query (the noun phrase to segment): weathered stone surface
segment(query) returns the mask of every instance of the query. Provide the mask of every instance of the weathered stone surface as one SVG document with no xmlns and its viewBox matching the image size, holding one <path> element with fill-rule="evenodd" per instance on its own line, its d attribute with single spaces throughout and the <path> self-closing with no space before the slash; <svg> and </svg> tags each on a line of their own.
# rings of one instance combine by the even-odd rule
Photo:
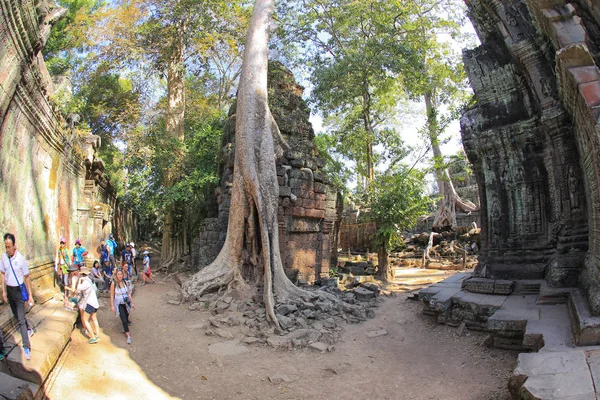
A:
<svg viewBox="0 0 600 400">
<path fill-rule="evenodd" d="M 326 343 L 318 342 L 314 343 L 311 343 L 309 346 L 311 349 L 319 351 L 323 353 L 328 351 L 329 347 L 330 346 Z"/>
<path fill-rule="evenodd" d="M 599 160 L 597 128 L 592 109 L 598 101 L 594 60 L 584 43 L 593 35 L 597 35 L 597 30 L 585 31 L 596 23 L 590 2 L 579 2 L 577 7 L 568 6 L 566 1 L 544 2 L 526 1 L 517 3 L 507 0 L 475 0 L 467 2 L 471 17 L 482 43 L 480 47 L 464 52 L 465 66 L 478 103 L 465 113 L 461 120 L 463 142 L 478 183 L 481 202 L 481 248 L 475 273 L 478 277 L 494 279 L 545 279 L 553 286 L 573 286 L 577 284 L 588 245 L 594 243 L 599 217 L 588 215 L 587 204 L 597 204 L 600 197 L 599 175 L 593 167 Z M 508 286 L 498 286 L 495 293 L 508 295 Z M 589 68 L 570 73 L 573 68 Z"/>
<path fill-rule="evenodd" d="M 362 286 L 354 289 L 354 293 L 356 297 L 357 300 L 362 301 L 367 301 L 376 297 L 374 292 L 364 288 Z"/>
<path fill-rule="evenodd" d="M 52 26 L 47 10 L 37 2 L 0 0 L 0 96 L 0 201 L 3 205 L 0 221 L 3 231 L 15 234 L 19 251 L 26 257 L 29 265 L 33 294 L 37 304 L 46 303 L 60 291 L 54 283 L 54 259 L 59 237 L 64 236 L 71 246 L 78 237 L 89 252 L 88 260 L 90 264 L 101 255 L 95 250 L 99 239 L 112 232 L 120 243 L 136 238 L 135 217 L 117 201 L 116 193 L 104 174 L 104 163 L 95 155 L 100 143 L 100 137 L 86 134 L 76 129 L 77 115 L 64 116 L 60 114 L 55 100 L 65 94 L 66 90 L 58 96 L 57 86 L 48 72 L 41 51 Z M 3 323 L 0 329 L 7 331 L 8 325 Z M 7 324 L 15 323 L 11 318 Z"/>
<path fill-rule="evenodd" d="M 34 395 L 38 391 L 38 386 L 31 383 L 8 375 L 0 372 L 0 398 L 8 400 L 34 400 Z"/>
</svg>

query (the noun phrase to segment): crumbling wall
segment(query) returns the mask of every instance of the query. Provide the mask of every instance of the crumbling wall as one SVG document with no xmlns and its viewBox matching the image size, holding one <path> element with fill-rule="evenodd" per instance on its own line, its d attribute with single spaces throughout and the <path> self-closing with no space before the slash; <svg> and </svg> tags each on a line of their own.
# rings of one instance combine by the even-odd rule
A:
<svg viewBox="0 0 600 400">
<path fill-rule="evenodd" d="M 34 296 L 40 302 L 56 293 L 53 283 L 53 262 L 59 236 L 65 236 L 71 246 L 78 237 L 89 250 L 95 249 L 98 239 L 118 227 L 122 238 L 135 238 L 135 219 L 131 213 L 118 204 L 114 191 L 109 184 L 93 177 L 91 173 L 95 150 L 99 144 L 99 138 L 91 135 L 83 137 L 59 113 L 51 100 L 54 87 L 40 52 L 50 30 L 50 23 L 59 10 L 50 8 L 44 1 L 25 0 L 21 1 L 0 0 L 0 202 L 2 209 L 0 216 L 0 231 L 15 233 L 19 251 L 26 257 L 32 270 Z M 93 258 L 97 257 L 95 250 L 90 252 Z"/>
<path fill-rule="evenodd" d="M 337 189 L 328 182 L 322 170 L 324 162 L 313 142 L 314 131 L 309 120 L 309 109 L 302 98 L 303 88 L 296 83 L 292 73 L 279 62 L 270 62 L 268 79 L 269 85 L 269 105 L 280 130 L 290 149 L 277 155 L 276 163 L 279 186 L 279 202 L 278 215 L 281 258 L 287 274 L 293 279 L 311 282 L 328 275 L 332 256 L 334 260 L 337 240 L 336 223 L 341 217 L 338 207 Z M 217 217 L 206 219 L 192 247 L 191 261 L 193 266 L 200 268 L 207 265 L 215 259 L 224 243 L 226 235 L 231 196 L 235 139 L 235 104 L 230 110 L 228 122 L 225 127 L 221 161 L 221 180 L 216 192 L 218 208 Z"/>
<path fill-rule="evenodd" d="M 470 17 L 482 43 L 480 47 L 464 52 L 465 66 L 478 103 L 461 118 L 463 142 L 478 181 L 482 213 L 482 247 L 476 274 L 488 278 L 544 278 L 553 286 L 574 286 L 579 282 L 588 289 L 591 303 L 596 312 L 600 311 L 598 283 L 600 210 L 599 161 L 600 72 L 598 66 L 600 7 L 598 2 L 580 0 L 570 3 L 560 0 L 466 0 Z"/>
</svg>

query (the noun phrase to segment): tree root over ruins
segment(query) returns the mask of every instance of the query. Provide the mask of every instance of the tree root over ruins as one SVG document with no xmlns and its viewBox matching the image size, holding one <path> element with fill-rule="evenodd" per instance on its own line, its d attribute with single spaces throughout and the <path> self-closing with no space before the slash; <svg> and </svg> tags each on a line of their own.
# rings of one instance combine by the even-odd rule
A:
<svg viewBox="0 0 600 400">
<path fill-rule="evenodd" d="M 261 289 L 267 317 L 272 324 L 279 327 L 279 322 L 275 312 L 275 295 L 279 302 L 299 300 L 307 302 L 317 300 L 330 302 L 333 308 L 361 319 L 372 313 L 359 306 L 346 303 L 332 294 L 321 291 L 308 291 L 295 286 L 285 274 L 280 256 L 277 217 L 279 190 L 276 172 L 275 159 L 287 146 L 269 110 L 267 98 L 267 55 L 268 29 L 274 7 L 274 0 L 256 0 L 246 44 L 237 100 L 234 172 L 230 213 L 226 241 L 216 260 L 184 283 L 182 288 L 184 300 L 194 300 L 209 292 L 219 291 L 238 294 L 241 298 Z"/>
</svg>

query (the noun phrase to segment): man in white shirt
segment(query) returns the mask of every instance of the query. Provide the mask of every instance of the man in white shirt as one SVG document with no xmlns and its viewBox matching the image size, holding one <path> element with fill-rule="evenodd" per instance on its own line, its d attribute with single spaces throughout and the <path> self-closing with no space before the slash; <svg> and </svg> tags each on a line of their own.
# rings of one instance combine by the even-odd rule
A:
<svg viewBox="0 0 600 400">
<path fill-rule="evenodd" d="M 29 323 L 26 318 L 24 302 L 21 296 L 20 284 L 25 282 L 29 295 L 28 304 L 30 307 L 34 305 L 31 288 L 31 283 L 28 266 L 25 258 L 17 251 L 15 235 L 9 233 L 5 233 L 4 238 L 6 253 L 2 254 L 0 264 L 0 270 L 2 278 L 2 297 L 5 302 L 9 303 L 13 314 L 18 322 L 22 339 L 22 344 L 24 355 L 27 360 L 31 359 L 31 349 L 29 337 L 34 333 Z"/>
</svg>

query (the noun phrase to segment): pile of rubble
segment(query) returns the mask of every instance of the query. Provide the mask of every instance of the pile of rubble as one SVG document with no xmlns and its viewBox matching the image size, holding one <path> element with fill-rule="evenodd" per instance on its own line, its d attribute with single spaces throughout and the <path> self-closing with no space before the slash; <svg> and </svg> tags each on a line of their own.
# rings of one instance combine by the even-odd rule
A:
<svg viewBox="0 0 600 400">
<path fill-rule="evenodd" d="M 192 311 L 208 311 L 212 316 L 208 321 L 194 328 L 203 328 L 207 336 L 217 336 L 230 340 L 238 337 L 243 344 L 266 344 L 275 348 L 291 350 L 302 348 L 309 348 L 321 351 L 333 351 L 333 346 L 339 339 L 342 329 L 342 323 L 358 323 L 374 316 L 374 310 L 382 300 L 379 296 L 380 292 L 378 285 L 371 283 L 359 283 L 350 291 L 343 291 L 337 288 L 333 280 L 324 280 L 322 287 L 310 286 L 303 288 L 316 295 L 310 300 L 291 300 L 277 303 L 275 309 L 280 328 L 274 327 L 268 322 L 266 312 L 260 296 L 247 300 L 237 300 L 230 296 L 223 297 L 217 293 L 206 295 L 187 307 Z M 177 305 L 181 304 L 181 292 L 172 291 L 167 294 L 167 303 Z M 354 306 L 351 313 L 343 310 L 344 304 Z M 329 293 L 328 299 L 318 296 L 319 292 Z"/>
</svg>

